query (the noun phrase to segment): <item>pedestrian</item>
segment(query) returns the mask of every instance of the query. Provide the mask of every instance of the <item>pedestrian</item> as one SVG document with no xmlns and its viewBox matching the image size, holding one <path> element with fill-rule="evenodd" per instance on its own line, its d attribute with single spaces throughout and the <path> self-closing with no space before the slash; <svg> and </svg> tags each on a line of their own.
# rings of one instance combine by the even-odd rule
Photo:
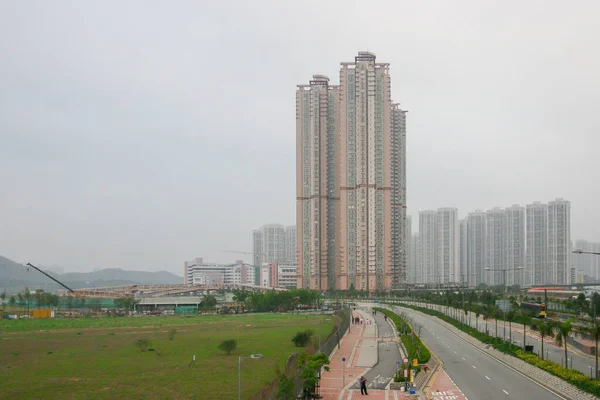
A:
<svg viewBox="0 0 600 400">
<path fill-rule="evenodd" d="M 363 322 L 363 320 L 361 317 L 360 319 L 360 323 L 362 326 Z"/>
<path fill-rule="evenodd" d="M 367 381 L 365 377 L 361 375 L 360 379 L 360 383 L 361 395 L 368 395 L 367 388 Z"/>
</svg>

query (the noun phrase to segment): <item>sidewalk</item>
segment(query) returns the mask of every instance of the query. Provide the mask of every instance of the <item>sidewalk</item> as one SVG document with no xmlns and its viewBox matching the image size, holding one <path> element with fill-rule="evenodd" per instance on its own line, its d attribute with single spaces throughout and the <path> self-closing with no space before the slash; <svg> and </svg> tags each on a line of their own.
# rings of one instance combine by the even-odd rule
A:
<svg viewBox="0 0 600 400">
<path fill-rule="evenodd" d="M 357 380 L 374 366 L 378 361 L 377 327 L 374 323 L 367 325 L 366 320 L 373 321 L 373 317 L 362 310 L 355 310 L 352 315 L 362 317 L 364 324 L 350 324 L 350 331 L 341 339 L 339 349 L 336 349 L 330 357 L 330 371 L 323 371 L 320 383 L 320 393 L 324 400 L 344 400 L 361 397 L 360 390 L 349 388 L 356 384 Z M 376 390 L 369 389 L 367 399 L 372 400 L 392 400 L 405 397 L 397 397 L 399 393 L 395 396 L 396 391 Z"/>
</svg>

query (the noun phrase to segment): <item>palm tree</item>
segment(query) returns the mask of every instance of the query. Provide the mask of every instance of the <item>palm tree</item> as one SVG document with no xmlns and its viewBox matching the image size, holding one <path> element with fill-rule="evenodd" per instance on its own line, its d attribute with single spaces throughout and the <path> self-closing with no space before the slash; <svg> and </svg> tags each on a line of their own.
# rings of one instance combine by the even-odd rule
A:
<svg viewBox="0 0 600 400">
<path fill-rule="evenodd" d="M 512 320 L 513 322 L 515 318 L 515 314 L 514 311 L 509 311 L 506 315 L 506 319 L 509 323 L 509 341 L 512 345 L 512 324 L 511 326 Z"/>
<path fill-rule="evenodd" d="M 477 309 L 476 314 L 476 329 L 478 332 L 478 320 L 481 314 L 480 315 L 480 311 L 481 310 Z"/>
<path fill-rule="evenodd" d="M 557 337 L 558 344 L 564 346 L 565 358 L 565 368 L 568 368 L 567 339 L 572 330 L 572 321 L 573 320 L 569 319 L 562 324 L 554 326 L 558 332 Z"/>
<path fill-rule="evenodd" d="M 523 348 L 525 351 L 526 341 L 526 335 L 527 323 L 531 321 L 531 318 L 525 310 L 520 310 L 520 315 L 521 321 L 523 325 Z"/>
<path fill-rule="evenodd" d="M 552 323 L 545 320 L 534 320 L 531 327 L 534 331 L 539 331 L 541 336 L 541 357 L 544 361 L 544 337 L 547 336 L 553 337 L 553 333 L 554 331 Z"/>
</svg>

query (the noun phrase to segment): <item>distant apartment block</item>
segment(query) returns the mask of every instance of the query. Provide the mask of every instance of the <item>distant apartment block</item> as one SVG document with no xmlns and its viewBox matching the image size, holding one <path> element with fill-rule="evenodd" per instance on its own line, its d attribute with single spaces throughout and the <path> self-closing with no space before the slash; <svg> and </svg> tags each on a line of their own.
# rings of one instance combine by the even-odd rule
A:
<svg viewBox="0 0 600 400">
<path fill-rule="evenodd" d="M 506 217 L 506 253 L 507 285 L 524 285 L 526 262 L 526 241 L 525 208 L 518 205 L 514 205 L 505 209 Z"/>
<path fill-rule="evenodd" d="M 296 226 L 289 226 L 285 227 L 279 224 L 270 224 L 262 226 L 258 229 L 252 231 L 253 255 L 253 261 L 254 265 L 259 266 L 266 262 L 287 263 L 296 263 Z"/>
<path fill-rule="evenodd" d="M 571 284 L 576 278 L 575 272 L 571 270 L 570 262 L 571 258 L 570 219 L 570 202 L 559 198 L 554 201 L 549 202 L 548 207 L 548 266 L 545 283 L 562 285 Z"/>
<path fill-rule="evenodd" d="M 486 260 L 484 272 L 484 282 L 489 285 L 505 285 L 507 247 L 506 246 L 506 214 L 504 210 L 500 208 L 495 208 L 486 212 L 486 229 L 485 250 Z"/>
<path fill-rule="evenodd" d="M 436 247 L 436 212 L 432 210 L 428 210 L 419 212 L 419 263 L 417 270 L 416 279 L 419 281 L 416 283 L 439 283 L 439 276 L 437 268 Z"/>
<path fill-rule="evenodd" d="M 407 272 L 407 276 L 408 283 L 414 284 L 424 282 L 420 278 L 419 270 L 420 266 L 420 237 L 419 233 L 413 233 L 410 244 L 411 249 Z"/>
<path fill-rule="evenodd" d="M 486 213 L 479 210 L 468 214 L 467 219 L 467 263 L 468 287 L 475 287 L 484 281 L 484 276 L 486 261 Z"/>
<path fill-rule="evenodd" d="M 528 286 L 532 285 L 549 283 L 545 281 L 547 276 L 546 272 L 548 264 L 548 206 L 539 202 L 526 205 L 526 253 L 527 267 L 525 273 L 525 281 Z"/>
<path fill-rule="evenodd" d="M 295 264 L 286 264 L 282 265 L 278 265 L 278 287 L 290 289 L 296 289 L 297 285 L 297 268 Z"/>
<path fill-rule="evenodd" d="M 411 273 L 410 271 L 414 268 L 411 264 L 412 252 L 412 217 L 409 215 L 407 215 L 404 230 L 404 237 L 405 259 L 406 266 L 405 271 L 405 282 L 410 283 L 411 281 L 410 275 Z"/>
<path fill-rule="evenodd" d="M 255 274 L 256 268 L 248 264 L 244 264 L 241 260 L 231 264 L 205 263 L 202 258 L 196 258 L 192 261 L 188 261 L 184 262 L 184 284 L 207 285 L 238 284 L 242 284 L 255 285 Z"/>
<path fill-rule="evenodd" d="M 469 282 L 468 279 L 469 275 L 468 270 L 468 220 L 465 218 L 459 221 L 459 236 L 460 234 L 459 243 L 460 248 L 459 253 L 459 260 L 460 266 L 461 284 L 464 286 L 468 286 Z"/>
<path fill-rule="evenodd" d="M 457 208 L 439 208 L 435 215 L 435 224 L 436 236 L 435 241 L 436 273 L 439 283 L 460 283 L 459 253 L 460 248 L 459 239 L 459 235 L 458 212 Z"/>
<path fill-rule="evenodd" d="M 260 286 L 265 287 L 279 287 L 278 274 L 278 267 L 277 263 L 273 262 L 263 263 L 260 267 Z"/>
</svg>

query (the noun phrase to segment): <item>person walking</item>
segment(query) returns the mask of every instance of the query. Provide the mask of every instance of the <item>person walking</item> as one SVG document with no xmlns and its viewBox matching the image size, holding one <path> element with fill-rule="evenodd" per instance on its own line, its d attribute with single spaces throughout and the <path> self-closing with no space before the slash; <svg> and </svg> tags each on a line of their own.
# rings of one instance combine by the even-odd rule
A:
<svg viewBox="0 0 600 400">
<path fill-rule="evenodd" d="M 367 381 L 365 377 L 361 375 L 360 379 L 360 383 L 361 395 L 368 395 L 367 388 Z"/>
</svg>

